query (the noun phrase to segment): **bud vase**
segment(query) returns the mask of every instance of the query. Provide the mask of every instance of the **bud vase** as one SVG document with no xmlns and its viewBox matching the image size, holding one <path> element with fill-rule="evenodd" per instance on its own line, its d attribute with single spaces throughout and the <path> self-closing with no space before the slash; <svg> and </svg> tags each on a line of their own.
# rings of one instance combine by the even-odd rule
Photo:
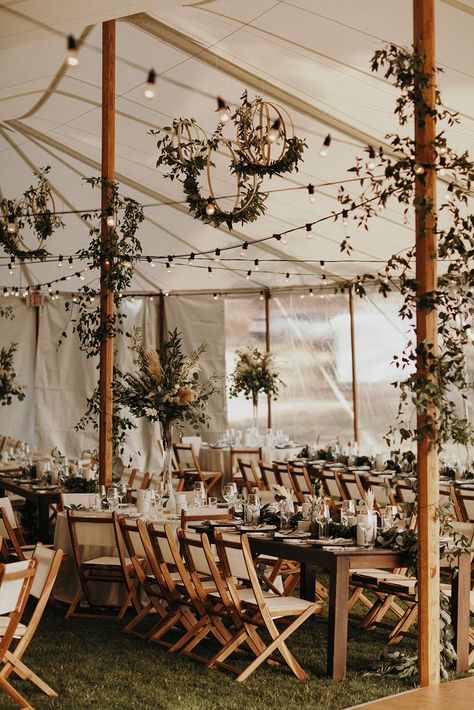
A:
<svg viewBox="0 0 474 710">
<path fill-rule="evenodd" d="M 253 393 L 252 397 L 253 409 L 253 427 L 256 435 L 258 432 L 258 393 Z"/>
<path fill-rule="evenodd" d="M 173 487 L 172 466 L 172 449 L 173 427 L 171 424 L 166 425 L 162 425 L 163 462 L 162 474 L 163 490 L 163 507 L 166 512 L 170 514 L 176 514 L 176 501 Z"/>
</svg>

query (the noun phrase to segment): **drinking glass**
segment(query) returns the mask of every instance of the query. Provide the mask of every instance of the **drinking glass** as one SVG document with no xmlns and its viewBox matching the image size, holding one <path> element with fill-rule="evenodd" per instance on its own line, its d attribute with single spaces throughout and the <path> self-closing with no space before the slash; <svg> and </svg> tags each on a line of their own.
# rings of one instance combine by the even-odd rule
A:
<svg viewBox="0 0 474 710">
<path fill-rule="evenodd" d="M 224 499 L 228 504 L 230 506 L 234 500 L 237 495 L 237 484 L 232 482 L 225 484 L 223 494 Z"/>
<path fill-rule="evenodd" d="M 353 500 L 343 500 L 341 507 L 341 524 L 347 527 L 348 523 L 348 517 L 355 515 L 355 505 Z"/>
<path fill-rule="evenodd" d="M 365 549 L 373 548 L 374 526 L 374 518 L 370 515 L 366 515 L 361 517 L 360 524 L 363 534 L 363 544 Z"/>
<path fill-rule="evenodd" d="M 236 494 L 233 500 L 234 511 L 237 512 L 242 512 L 243 510 L 243 495 L 241 494 Z"/>
<path fill-rule="evenodd" d="M 319 539 L 326 539 L 328 535 L 328 525 L 331 519 L 330 516 L 330 509 L 328 503 L 322 503 L 319 509 L 317 521 L 319 526 Z"/>
<path fill-rule="evenodd" d="M 109 505 L 109 509 L 112 511 L 118 507 L 118 502 L 119 498 L 117 489 L 114 485 L 106 489 L 107 491 L 106 498 Z"/>
<path fill-rule="evenodd" d="M 289 526 L 289 522 L 291 515 L 291 510 L 289 502 L 286 498 L 280 502 L 279 506 L 280 520 L 280 526 L 281 530 L 288 530 Z"/>
<path fill-rule="evenodd" d="M 199 481 L 194 484 L 194 502 L 196 507 L 201 507 L 205 505 L 206 499 L 206 493 L 203 482 Z"/>
<path fill-rule="evenodd" d="M 247 499 L 247 508 L 248 522 L 255 527 L 259 524 L 260 516 L 260 500 L 258 494 L 250 493 Z"/>
<path fill-rule="evenodd" d="M 119 500 L 119 507 L 123 507 L 123 498 L 127 496 L 128 491 L 128 487 L 126 483 L 124 482 L 120 482 L 117 488 L 117 492 Z"/>
<path fill-rule="evenodd" d="M 382 526 L 383 530 L 387 530 L 393 527 L 398 511 L 396 506 L 387 505 L 384 510 L 382 518 Z"/>
</svg>

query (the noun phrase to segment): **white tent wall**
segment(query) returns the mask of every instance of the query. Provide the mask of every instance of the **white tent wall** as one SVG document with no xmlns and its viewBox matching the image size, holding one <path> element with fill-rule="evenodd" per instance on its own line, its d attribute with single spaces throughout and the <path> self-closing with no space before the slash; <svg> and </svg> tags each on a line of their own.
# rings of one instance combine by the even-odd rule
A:
<svg viewBox="0 0 474 710">
<path fill-rule="evenodd" d="M 2 318 L 0 322 L 0 347 L 8 348 L 12 342 L 18 343 L 18 349 L 14 356 L 14 366 L 18 382 L 25 387 L 25 398 L 21 401 L 14 398 L 11 405 L 0 407 L 0 434 L 10 436 L 15 439 L 32 442 L 34 438 L 35 416 L 35 369 L 36 347 L 36 316 L 34 308 L 27 308 L 22 301 L 17 298 L 3 299 L 3 305 L 12 307 L 14 316 L 13 320 Z"/>
<path fill-rule="evenodd" d="M 203 377 L 208 377 L 215 373 L 223 378 L 218 384 L 218 391 L 209 399 L 208 413 L 210 418 L 208 428 L 204 428 L 200 433 L 204 440 L 214 441 L 227 426 L 227 413 L 224 383 L 225 369 L 225 340 L 224 303 L 223 299 L 214 300 L 212 294 L 200 296 L 176 296 L 170 295 L 165 301 L 166 322 L 169 331 L 177 327 L 182 334 L 183 347 L 184 353 L 189 353 L 198 347 L 204 340 L 207 344 L 207 350 L 201 361 L 201 373 Z M 187 426 L 184 431 L 188 434 L 194 433 L 191 427 Z"/>
</svg>

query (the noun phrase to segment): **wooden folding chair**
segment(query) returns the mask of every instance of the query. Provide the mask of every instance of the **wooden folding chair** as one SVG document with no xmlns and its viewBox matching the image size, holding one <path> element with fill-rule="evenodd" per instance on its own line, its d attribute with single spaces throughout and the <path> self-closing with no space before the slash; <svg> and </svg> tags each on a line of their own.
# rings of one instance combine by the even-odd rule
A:
<svg viewBox="0 0 474 710">
<path fill-rule="evenodd" d="M 262 491 L 262 482 L 257 468 L 257 464 L 253 461 L 245 461 L 239 457 L 237 461 L 240 473 L 240 486 L 246 488 L 248 492 L 252 492 L 253 488 L 257 488 Z M 233 478 L 234 483 L 238 480 L 235 476 Z"/>
<path fill-rule="evenodd" d="M 247 679 L 254 670 L 278 651 L 283 659 L 299 680 L 307 679 L 308 675 L 301 667 L 287 647 L 285 641 L 307 619 L 319 610 L 319 604 L 295 598 L 263 593 L 255 570 L 247 536 L 243 536 L 239 539 L 234 535 L 230 541 L 228 536 L 223 536 L 219 531 L 215 531 L 216 546 L 226 586 L 244 627 L 241 633 L 229 641 L 223 649 L 214 656 L 213 663 L 221 663 L 244 642 L 252 641 L 256 645 L 256 637 L 260 640 L 258 656 L 237 676 L 237 681 L 241 682 Z M 247 572 L 251 593 L 244 600 L 235 585 L 234 574 L 227 552 L 230 544 L 235 552 L 240 542 L 240 550 Z M 290 623 L 280 632 L 275 623 L 287 617 L 297 617 Z M 270 634 L 271 642 L 267 642 L 258 632 L 260 628 Z"/>
<path fill-rule="evenodd" d="M 229 509 L 217 508 L 213 509 L 206 506 L 205 508 L 193 509 L 189 513 L 186 509 L 181 511 L 181 528 L 185 530 L 190 522 L 209 521 L 228 521 L 233 519 L 233 509 Z"/>
<path fill-rule="evenodd" d="M 173 447 L 180 474 L 184 479 L 186 485 L 190 485 L 197 481 L 201 480 L 204 484 L 207 494 L 222 478 L 224 473 L 220 472 L 203 471 L 200 464 L 199 458 L 191 444 L 174 444 Z"/>
<path fill-rule="evenodd" d="M 270 491 L 274 485 L 282 485 L 278 472 L 274 470 L 273 464 L 266 463 L 259 459 L 258 465 L 261 477 L 261 480 L 263 483 L 262 489 Z"/>
<path fill-rule="evenodd" d="M 334 473 L 336 484 L 339 490 L 341 500 L 360 500 L 364 498 L 367 488 L 365 481 L 365 474 L 358 472 L 333 471 Z"/>
<path fill-rule="evenodd" d="M 305 495 L 311 495 L 313 491 L 313 486 L 306 467 L 295 467 L 291 464 L 289 467 L 289 471 L 292 482 L 292 487 L 299 503 L 302 505 L 305 500 Z"/>
<path fill-rule="evenodd" d="M 69 507 L 74 506 L 80 506 L 84 509 L 89 509 L 94 507 L 95 503 L 95 493 L 81 493 L 60 491 L 60 500 L 58 504 L 58 510 L 63 511 Z"/>
<path fill-rule="evenodd" d="M 232 481 L 235 482 L 240 490 L 243 484 L 241 470 L 238 462 L 239 458 L 243 460 L 247 463 L 253 462 L 256 467 L 258 462 L 262 457 L 262 447 L 246 447 L 242 448 L 230 446 L 230 465 Z"/>
<path fill-rule="evenodd" d="M 130 603 L 132 603 L 138 615 L 141 610 L 135 592 L 135 587 L 126 576 L 120 560 L 112 515 L 91 516 L 90 514 L 67 510 L 67 517 L 73 551 L 73 557 L 79 581 L 79 587 L 66 613 L 66 618 L 75 617 L 97 618 L 106 616 L 111 617 L 104 609 L 121 607 L 114 618 L 121 620 L 125 614 Z M 90 536 L 86 529 L 92 525 L 97 525 L 104 529 L 100 537 L 102 546 L 115 548 L 116 555 L 105 555 L 86 560 L 82 560 L 82 549 L 85 544 L 90 545 Z M 91 585 L 96 583 L 109 588 L 111 584 L 117 587 L 123 587 L 126 592 L 126 598 L 122 605 L 115 605 L 94 603 Z M 84 602 L 88 605 L 88 612 L 76 611 L 77 607 Z M 127 559 L 126 564 L 128 575 L 133 569 L 133 564 Z"/>
<path fill-rule="evenodd" d="M 22 679 L 31 681 L 48 696 L 57 697 L 57 693 L 21 660 L 29 645 L 41 620 L 45 608 L 50 598 L 53 587 L 62 562 L 63 554 L 62 550 L 53 550 L 39 543 L 34 551 L 31 559 L 37 562 L 36 573 L 30 591 L 30 596 L 37 600 L 35 608 L 26 625 L 19 623 L 15 632 L 15 638 L 20 638 L 13 651 L 8 650 L 3 660 L 5 665 L 0 672 L 0 678 L 7 679 L 13 671 Z M 5 617 L 0 617 L 0 635 L 7 626 L 1 622 L 6 621 Z"/>
<path fill-rule="evenodd" d="M 35 545 L 26 545 L 13 508 L 9 497 L 0 498 L 0 534 L 2 541 L 0 552 L 1 561 L 8 562 L 23 560 L 30 558 Z"/>
<path fill-rule="evenodd" d="M 276 477 L 280 480 L 282 485 L 288 490 L 293 491 L 293 481 L 290 474 L 288 464 L 285 462 L 277 461 L 273 461 L 273 466 L 275 473 Z"/>
<path fill-rule="evenodd" d="M 325 497 L 330 499 L 331 512 L 334 512 L 337 508 L 342 499 L 343 499 L 336 479 L 338 478 L 334 470 L 322 469 L 317 472 L 317 479 L 319 483 L 319 486 L 324 496 Z"/>
<path fill-rule="evenodd" d="M 457 520 L 460 522 L 474 522 L 474 491 L 470 491 L 457 487 L 453 487 L 452 491 L 453 497 L 453 503 Z"/>
<path fill-rule="evenodd" d="M 372 476 L 368 475 L 361 478 L 361 480 L 366 491 L 371 489 L 375 497 L 374 506 L 377 511 L 380 511 L 388 505 L 397 506 L 397 499 L 396 492 L 392 485 L 389 478 L 382 476 Z"/>
<path fill-rule="evenodd" d="M 35 560 L 23 560 L 5 565 L 0 565 L 0 615 L 2 619 L 2 627 L 3 631 L 0 643 L 0 662 L 4 663 L 9 660 L 10 646 L 17 632 L 19 624 L 25 608 L 33 581 L 37 564 Z M 20 708 L 29 708 L 33 707 L 10 683 L 7 679 L 0 674 L 0 687 Z"/>
</svg>

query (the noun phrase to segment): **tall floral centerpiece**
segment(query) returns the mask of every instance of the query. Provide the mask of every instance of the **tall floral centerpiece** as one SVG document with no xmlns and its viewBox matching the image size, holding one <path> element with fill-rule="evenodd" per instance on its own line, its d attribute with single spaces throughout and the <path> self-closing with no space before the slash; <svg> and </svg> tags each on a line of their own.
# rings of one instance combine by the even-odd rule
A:
<svg viewBox="0 0 474 710">
<path fill-rule="evenodd" d="M 263 353 L 257 348 L 248 348 L 244 350 L 236 350 L 237 359 L 234 370 L 230 376 L 231 384 L 229 393 L 231 397 L 236 397 L 243 393 L 246 399 L 252 399 L 253 407 L 253 420 L 255 432 L 258 427 L 258 398 L 260 391 L 276 399 L 281 386 L 285 386 L 275 369 L 274 356 L 268 352 Z"/>
<path fill-rule="evenodd" d="M 208 416 L 205 410 L 209 398 L 215 390 L 216 376 L 206 379 L 200 378 L 198 362 L 206 347 L 205 342 L 189 356 L 183 355 L 180 335 L 176 329 L 168 334 L 168 338 L 157 351 L 154 347 L 144 348 L 139 338 L 135 344 L 137 372 L 125 373 L 122 381 L 118 387 L 118 398 L 136 417 L 144 417 L 153 422 L 160 421 L 164 456 L 162 478 L 165 488 L 166 506 L 171 513 L 175 512 L 176 506 L 172 483 L 172 468 L 171 459 L 173 432 L 186 422 L 196 429 L 207 422 Z"/>
</svg>

